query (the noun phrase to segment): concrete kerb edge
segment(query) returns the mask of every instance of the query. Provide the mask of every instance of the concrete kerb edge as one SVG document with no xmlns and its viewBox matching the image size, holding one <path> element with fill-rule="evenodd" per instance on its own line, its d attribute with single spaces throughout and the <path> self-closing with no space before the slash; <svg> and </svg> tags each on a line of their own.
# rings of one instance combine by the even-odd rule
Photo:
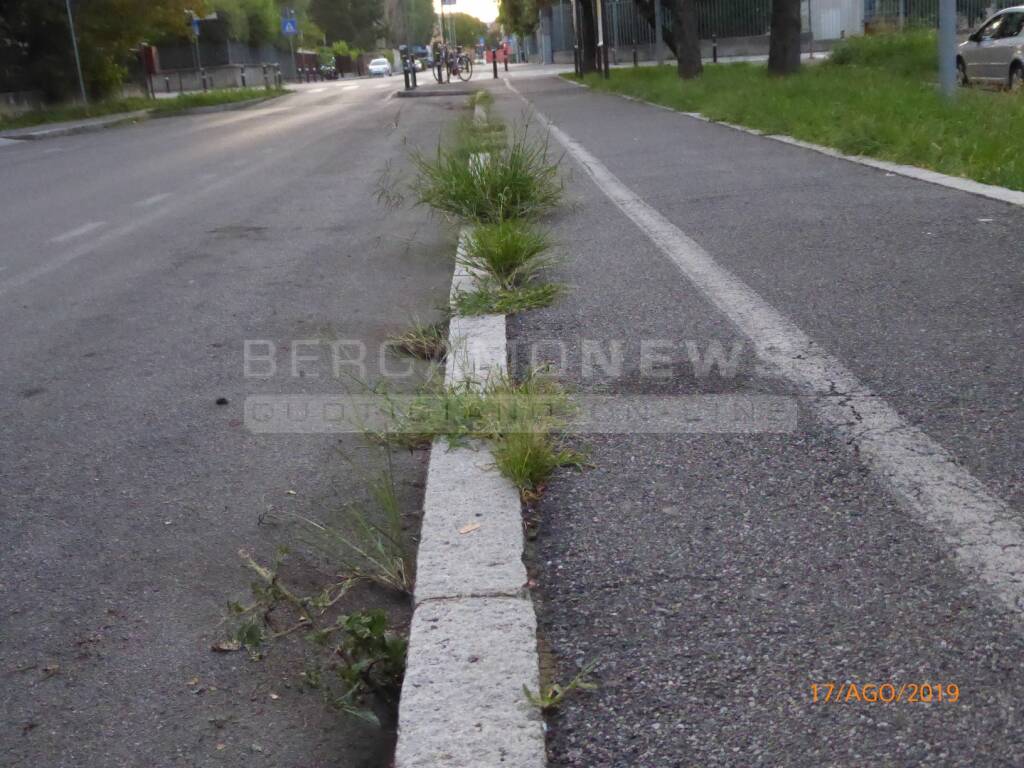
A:
<svg viewBox="0 0 1024 768">
<path fill-rule="evenodd" d="M 417 556 L 417 577 L 405 675 L 400 703 L 395 768 L 480 768 L 500 765 L 504 768 L 544 768 L 546 761 L 544 724 L 539 710 L 527 700 L 523 687 L 539 690 L 539 659 L 536 642 L 536 616 L 526 585 L 519 490 L 497 471 L 490 449 L 483 443 L 452 448 L 439 438 L 432 446 L 425 493 L 421 539 Z M 446 383 L 472 385 L 506 369 L 507 351 L 504 314 L 454 319 L 450 328 Z M 474 277 L 457 258 L 450 295 L 471 287 Z M 469 229 L 460 231 L 457 255 L 463 254 Z"/>
<path fill-rule="evenodd" d="M 789 145 L 878 170 L 1013 205 L 1024 208 L 1024 192 L 987 184 L 964 178 L 949 175 L 923 168 L 862 156 L 846 154 L 833 148 L 804 141 L 786 135 L 766 133 L 760 130 L 710 118 L 698 112 L 686 112 L 625 94 L 608 93 L 612 95 L 691 118 L 725 127 L 762 138 Z M 589 85 L 571 80 L 566 81 L 578 87 L 591 89 Z"/>
</svg>

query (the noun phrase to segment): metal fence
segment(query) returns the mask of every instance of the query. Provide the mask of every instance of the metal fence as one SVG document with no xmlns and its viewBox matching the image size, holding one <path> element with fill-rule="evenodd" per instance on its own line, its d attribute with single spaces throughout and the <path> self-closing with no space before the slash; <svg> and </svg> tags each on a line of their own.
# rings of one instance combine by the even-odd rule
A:
<svg viewBox="0 0 1024 768">
<path fill-rule="evenodd" d="M 869 31 L 874 28 L 898 28 L 902 26 L 938 26 L 938 0 L 864 0 L 864 12 L 865 26 Z M 958 27 L 962 29 L 974 28 L 989 15 L 996 10 L 1018 4 L 1020 0 L 957 0 Z"/>
<path fill-rule="evenodd" d="M 803 31 L 811 31 L 816 40 L 831 40 L 881 29 L 937 25 L 939 0 L 802 0 Z M 771 0 L 696 0 L 699 36 L 706 40 L 716 35 L 719 39 L 764 36 L 770 32 Z M 605 0 L 608 28 L 606 38 L 613 46 L 649 45 L 654 42 L 653 25 L 639 13 L 635 0 Z M 573 42 L 572 7 L 569 0 L 560 0 L 552 5 L 551 42 L 554 51 L 572 50 Z M 957 0 L 958 24 L 960 29 L 974 28 L 993 10 L 1017 4 L 1022 0 Z M 665 29 L 672 30 L 672 0 L 662 0 Z"/>
</svg>

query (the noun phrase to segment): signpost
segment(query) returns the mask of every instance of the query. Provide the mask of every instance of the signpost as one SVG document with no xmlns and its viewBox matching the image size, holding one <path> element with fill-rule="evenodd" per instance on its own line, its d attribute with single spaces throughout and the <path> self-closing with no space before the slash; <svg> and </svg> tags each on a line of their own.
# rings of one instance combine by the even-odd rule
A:
<svg viewBox="0 0 1024 768">
<path fill-rule="evenodd" d="M 298 25 L 294 10 L 288 10 L 289 15 L 281 18 L 281 33 L 288 38 L 294 73 L 298 81 L 298 70 L 297 66 L 293 39 L 298 33 Z"/>
</svg>

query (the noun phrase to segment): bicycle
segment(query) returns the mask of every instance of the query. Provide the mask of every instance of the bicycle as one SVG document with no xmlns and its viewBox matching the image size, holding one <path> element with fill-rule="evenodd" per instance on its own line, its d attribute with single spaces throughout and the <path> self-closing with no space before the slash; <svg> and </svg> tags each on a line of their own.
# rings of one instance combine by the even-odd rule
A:
<svg viewBox="0 0 1024 768">
<path fill-rule="evenodd" d="M 453 75 L 463 82 L 469 81 L 472 76 L 472 60 L 459 45 L 453 53 L 445 46 L 440 51 L 436 59 L 436 65 L 433 70 L 434 76 L 438 83 L 450 82 Z"/>
</svg>

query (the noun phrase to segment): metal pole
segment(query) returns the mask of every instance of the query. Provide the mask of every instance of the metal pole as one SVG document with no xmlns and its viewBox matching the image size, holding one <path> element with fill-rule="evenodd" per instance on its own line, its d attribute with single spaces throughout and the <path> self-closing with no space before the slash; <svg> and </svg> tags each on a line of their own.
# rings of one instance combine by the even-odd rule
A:
<svg viewBox="0 0 1024 768">
<path fill-rule="evenodd" d="M 809 58 L 814 59 L 814 39 L 813 28 L 812 5 L 811 0 L 807 0 L 808 14 L 809 53 Z"/>
<path fill-rule="evenodd" d="M 81 97 L 83 104 L 87 105 L 88 103 L 82 70 L 74 23 L 70 4 L 70 0 L 65 0 L 66 10 L 69 28 L 73 49 Z"/>
<path fill-rule="evenodd" d="M 497 51 L 497 48 L 492 47 L 492 53 L 493 75 L 493 79 L 498 79 Z"/>
<path fill-rule="evenodd" d="M 654 0 L 655 12 L 655 38 L 654 42 L 655 46 L 655 60 L 657 65 L 663 65 L 664 59 L 662 33 L 662 13 L 661 0 Z"/>
<path fill-rule="evenodd" d="M 298 79 L 298 69 L 295 54 L 293 42 L 293 36 L 289 35 L 289 43 L 290 47 L 291 57 L 296 78 Z"/>
<path fill-rule="evenodd" d="M 608 42 L 607 36 L 608 32 L 606 5 L 606 0 L 598 0 L 600 9 L 599 20 L 601 27 L 602 56 L 603 62 L 603 73 L 604 79 L 609 79 L 610 75 L 609 65 Z"/>
<path fill-rule="evenodd" d="M 938 38 L 939 52 L 939 69 L 941 89 L 944 95 L 951 98 L 955 92 L 956 14 L 956 0 L 939 0 L 939 34 Z"/>
</svg>

